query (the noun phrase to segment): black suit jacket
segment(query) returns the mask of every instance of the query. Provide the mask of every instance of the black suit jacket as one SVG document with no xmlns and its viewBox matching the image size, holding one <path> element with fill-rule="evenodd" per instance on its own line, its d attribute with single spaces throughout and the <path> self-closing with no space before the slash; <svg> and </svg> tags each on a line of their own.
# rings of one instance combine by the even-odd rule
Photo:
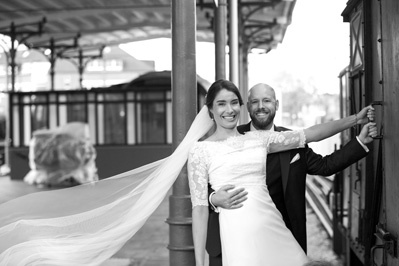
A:
<svg viewBox="0 0 399 266">
<path fill-rule="evenodd" d="M 276 206 L 282 214 L 284 220 L 287 226 L 292 232 L 294 236 L 305 252 L 307 251 L 306 227 L 306 203 L 305 199 L 306 179 L 307 174 L 315 175 L 330 176 L 344 169 L 367 155 L 367 153 L 357 140 L 353 139 L 342 148 L 329 155 L 324 157 L 316 153 L 306 145 L 304 148 L 290 150 L 277 153 L 268 154 L 267 159 L 267 176 L 266 181 L 269 192 Z M 218 213 L 210 209 L 209 217 L 206 248 L 210 256 L 216 257 L 221 255 L 221 243 L 220 239 Z M 242 134 L 250 130 L 250 123 L 238 127 L 238 131 Z M 275 127 L 275 131 L 285 131 L 290 129 L 280 127 Z M 290 164 L 293 157 L 299 154 L 300 159 Z"/>
</svg>

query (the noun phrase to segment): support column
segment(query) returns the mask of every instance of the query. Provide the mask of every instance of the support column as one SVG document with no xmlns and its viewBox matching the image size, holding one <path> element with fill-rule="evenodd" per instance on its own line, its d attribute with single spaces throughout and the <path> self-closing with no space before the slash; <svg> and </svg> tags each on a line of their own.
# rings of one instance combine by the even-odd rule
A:
<svg viewBox="0 0 399 266">
<path fill-rule="evenodd" d="M 78 54 L 78 64 L 79 80 L 79 85 L 81 90 L 83 90 L 83 75 L 85 67 L 85 65 L 83 61 L 83 57 L 84 58 L 82 49 L 79 49 Z"/>
<path fill-rule="evenodd" d="M 196 57 L 196 0 L 172 0 L 172 81 L 173 125 L 173 147 L 176 148 L 181 142 L 189 128 L 197 112 L 196 104 L 197 100 Z M 170 253 L 170 266 L 195 266 L 194 250 L 192 236 L 191 200 L 188 185 L 187 170 L 185 165 L 182 170 L 173 187 L 173 192 L 170 198 L 169 218 L 166 220 L 169 225 L 170 236 L 168 248 Z"/>
<path fill-rule="evenodd" d="M 0 49 L 1 47 L 3 51 L 5 56 L 5 73 L 6 71 L 5 78 L 5 91 L 10 91 L 9 84 L 9 79 L 10 61 L 10 55 L 8 50 L 9 50 L 4 40 L 0 40 Z"/>
<path fill-rule="evenodd" d="M 216 80 L 221 79 L 226 79 L 226 54 L 227 32 L 227 5 L 226 0 L 219 0 L 218 5 L 215 9 L 215 68 L 215 76 Z"/>
<path fill-rule="evenodd" d="M 53 38 L 51 38 L 50 41 L 50 49 L 51 53 L 48 58 L 50 63 L 50 68 L 49 72 L 50 76 L 50 90 L 53 91 L 55 90 L 55 65 L 56 61 L 55 48 L 55 43 Z"/>
<path fill-rule="evenodd" d="M 78 39 L 80 38 L 80 34 L 77 34 L 75 38 L 74 36 L 73 42 L 74 43 L 69 45 L 65 44 L 58 44 L 55 42 L 66 40 L 64 39 L 60 39 L 56 40 L 52 37 L 49 41 L 49 45 L 45 45 L 41 44 L 42 45 L 33 46 L 30 48 L 37 49 L 41 49 L 43 53 L 47 58 L 49 60 L 50 64 L 50 68 L 49 72 L 50 78 L 50 90 L 53 91 L 55 90 L 55 68 L 56 60 L 63 57 L 63 53 L 71 49 L 75 49 L 79 46 L 78 43 Z M 50 54 L 46 56 L 45 51 L 46 49 L 50 49 Z"/>
<path fill-rule="evenodd" d="M 229 54 L 230 76 L 230 80 L 239 87 L 239 67 L 238 38 L 238 0 L 230 0 L 229 11 Z"/>
<path fill-rule="evenodd" d="M 2 29 L 0 29 L 1 34 L 10 36 L 11 40 L 11 46 L 8 51 L 9 55 L 9 59 L 8 66 L 11 70 L 11 91 L 13 92 L 15 91 L 16 73 L 16 69 L 17 65 L 16 63 L 17 49 L 20 43 L 24 43 L 32 36 L 37 35 L 41 35 L 43 30 L 43 26 L 46 21 L 45 17 L 43 20 L 38 23 L 38 31 L 27 30 L 23 28 L 31 24 L 26 24 L 16 25 L 12 22 L 10 26 L 10 31 L 5 31 Z M 18 45 L 16 47 L 15 42 L 18 41 Z M 8 76 L 8 67 L 6 75 Z M 8 83 L 7 86 L 8 89 Z"/>
<path fill-rule="evenodd" d="M 79 85 L 81 90 L 83 90 L 84 89 L 83 84 L 83 77 L 86 66 L 90 61 L 98 58 L 102 58 L 103 56 L 103 51 L 105 47 L 105 45 L 104 45 L 99 48 L 99 53 L 97 54 L 92 54 L 94 53 L 88 54 L 89 53 L 93 51 L 89 50 L 84 51 L 81 47 L 77 50 L 75 55 L 73 54 L 67 55 L 60 53 L 59 56 L 60 58 L 68 60 L 76 66 L 78 70 L 79 74 Z M 84 52 L 88 52 L 85 55 Z"/>
<path fill-rule="evenodd" d="M 244 102 L 246 102 L 248 97 L 248 51 L 247 46 L 244 42 L 240 47 L 239 52 L 240 64 L 239 73 L 240 77 L 239 82 L 239 87 L 240 93 Z M 239 123 L 242 124 L 247 124 L 249 121 L 249 116 L 248 112 L 246 108 L 242 108 L 241 110 Z"/>
<path fill-rule="evenodd" d="M 9 52 L 10 52 L 10 59 L 11 77 L 11 91 L 14 92 L 15 92 L 16 73 L 15 72 L 16 64 L 15 60 L 17 52 L 16 54 L 17 49 L 15 48 L 16 35 L 14 23 L 11 23 L 11 30 L 10 28 L 11 34 L 11 48 Z M 8 75 L 8 68 L 7 71 L 6 75 Z"/>
</svg>

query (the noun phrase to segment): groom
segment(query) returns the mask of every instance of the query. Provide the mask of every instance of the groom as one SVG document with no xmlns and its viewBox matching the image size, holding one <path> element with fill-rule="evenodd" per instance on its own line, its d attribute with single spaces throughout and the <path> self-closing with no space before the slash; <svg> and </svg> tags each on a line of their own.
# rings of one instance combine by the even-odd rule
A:
<svg viewBox="0 0 399 266">
<path fill-rule="evenodd" d="M 325 157 L 315 153 L 308 147 L 286 151 L 278 153 L 268 154 L 266 163 L 267 177 L 266 181 L 271 198 L 282 215 L 285 223 L 305 252 L 307 251 L 306 223 L 305 184 L 307 174 L 329 176 L 344 169 L 367 155 L 368 150 L 365 145 L 372 141 L 371 137 L 366 137 L 361 134 L 356 139 L 352 140 L 341 149 Z M 206 248 L 209 254 L 209 266 L 222 266 L 222 258 L 218 216 L 215 206 L 230 209 L 240 208 L 246 199 L 247 192 L 240 188 L 233 190 L 235 186 L 227 185 L 215 192 L 210 187 L 209 194 L 211 210 L 209 216 Z M 279 103 L 276 98 L 274 89 L 267 84 L 257 84 L 249 90 L 247 108 L 251 118 L 251 122 L 237 127 L 238 131 L 242 134 L 248 131 L 261 130 L 285 131 L 289 129 L 275 126 L 273 122 L 275 114 L 279 107 Z M 357 118 L 363 122 L 368 118 Z"/>
</svg>

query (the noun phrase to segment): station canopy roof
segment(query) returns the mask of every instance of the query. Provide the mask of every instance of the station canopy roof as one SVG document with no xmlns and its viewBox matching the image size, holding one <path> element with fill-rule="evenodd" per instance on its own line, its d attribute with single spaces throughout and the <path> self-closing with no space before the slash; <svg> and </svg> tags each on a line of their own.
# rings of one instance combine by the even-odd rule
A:
<svg viewBox="0 0 399 266">
<path fill-rule="evenodd" d="M 28 0 L 7 0 L 1 1 L 0 18 L 0 34 L 14 36 L 19 43 L 23 43 L 33 48 L 42 48 L 48 45 L 51 39 L 59 45 L 64 43 L 66 47 L 76 45 L 80 48 L 94 49 L 98 47 L 171 36 L 171 8 L 172 0 Z M 242 37 L 247 43 L 249 48 L 258 48 L 267 51 L 275 48 L 283 40 L 286 30 L 290 23 L 296 0 L 238 0 L 239 14 L 241 21 Z M 214 42 L 212 26 L 214 15 L 215 0 L 196 0 L 197 20 L 197 41 Z"/>
</svg>

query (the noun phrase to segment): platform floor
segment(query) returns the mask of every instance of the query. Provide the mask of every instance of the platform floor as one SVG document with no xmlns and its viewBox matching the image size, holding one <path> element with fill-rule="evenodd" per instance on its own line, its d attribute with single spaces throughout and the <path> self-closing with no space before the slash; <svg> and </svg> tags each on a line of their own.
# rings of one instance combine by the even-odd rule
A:
<svg viewBox="0 0 399 266">
<path fill-rule="evenodd" d="M 169 240 L 169 226 L 165 222 L 169 214 L 169 197 L 166 198 L 146 223 L 133 238 L 126 243 L 124 247 L 102 266 L 169 266 L 169 252 L 167 248 Z M 335 254 L 331 249 L 331 241 L 316 216 L 310 208 L 307 208 L 307 215 L 308 239 L 308 255 L 313 259 L 322 259 L 332 262 L 336 266 L 342 265 Z M 16 181 L 10 180 L 8 176 L 0 177 L 0 203 L 10 200 L 19 196 L 43 190 L 27 184 L 22 181 Z"/>
</svg>

